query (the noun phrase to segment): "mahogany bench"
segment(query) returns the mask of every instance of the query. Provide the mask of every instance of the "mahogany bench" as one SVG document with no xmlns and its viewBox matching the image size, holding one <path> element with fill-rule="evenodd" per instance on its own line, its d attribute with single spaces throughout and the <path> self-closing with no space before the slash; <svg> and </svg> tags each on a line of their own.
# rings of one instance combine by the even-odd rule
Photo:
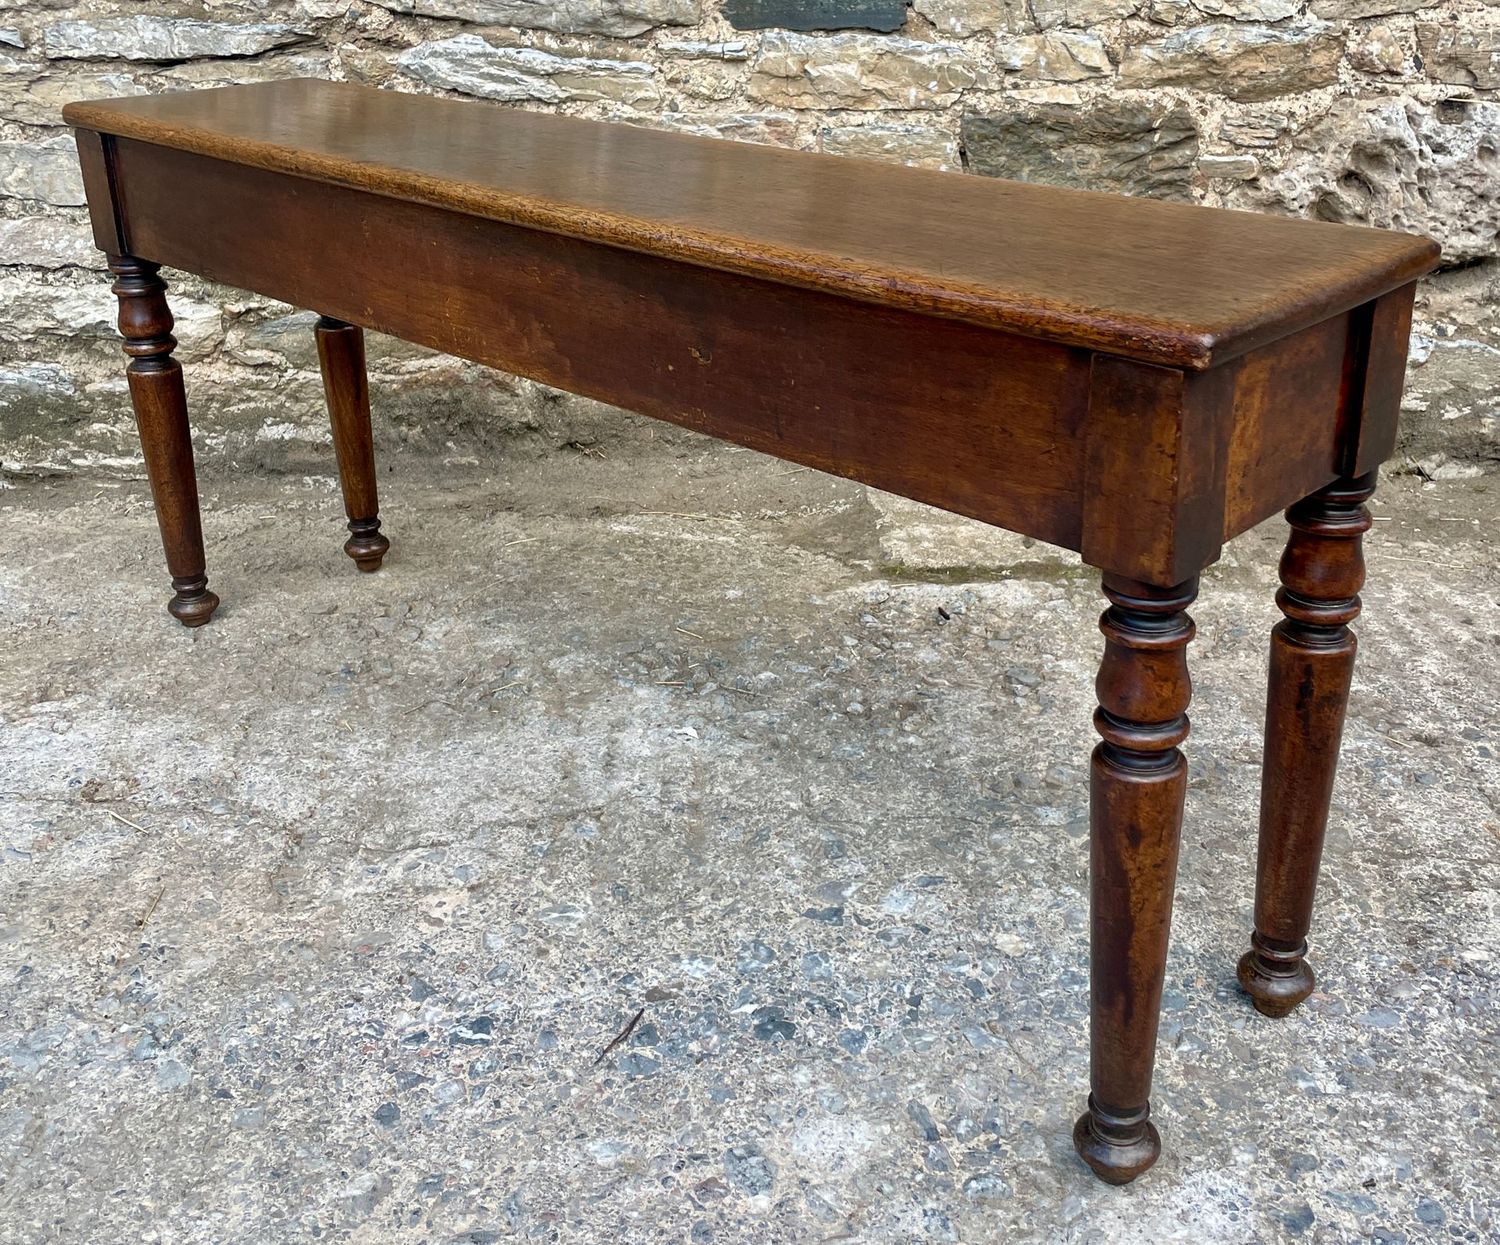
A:
<svg viewBox="0 0 1500 1245">
<path fill-rule="evenodd" d="M 1238 978 L 1261 1013 L 1282 1017 L 1314 989 L 1305 944 L 1353 664 L 1367 501 L 1395 439 L 1415 281 L 1435 266 L 1438 248 L 1422 237 L 919 170 L 308 80 L 70 104 L 96 240 L 115 275 L 129 384 L 173 585 L 169 611 L 187 627 L 207 623 L 219 601 L 207 584 L 187 408 L 160 264 L 322 312 L 315 329 L 355 563 L 373 572 L 389 546 L 379 520 L 361 327 L 398 336 L 1076 550 L 1101 573 L 1106 598 L 1091 778 L 1091 1095 L 1073 1134 L 1078 1153 L 1103 1180 L 1122 1184 L 1149 1168 L 1161 1150 L 1148 1108 L 1187 772 L 1189 604 L 1225 541 L 1285 507 L 1290 526 L 1271 648 L 1254 929 Z"/>
</svg>

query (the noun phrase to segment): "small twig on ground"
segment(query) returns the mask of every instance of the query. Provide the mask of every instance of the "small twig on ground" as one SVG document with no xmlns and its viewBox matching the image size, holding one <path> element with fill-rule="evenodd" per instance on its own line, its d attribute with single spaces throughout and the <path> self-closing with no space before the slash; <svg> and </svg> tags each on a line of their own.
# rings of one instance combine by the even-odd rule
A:
<svg viewBox="0 0 1500 1245">
<path fill-rule="evenodd" d="M 126 818 L 112 810 L 106 810 L 108 817 L 140 833 L 146 833 L 145 828 L 137 823 Z"/>
<path fill-rule="evenodd" d="M 696 639 L 703 640 L 703 636 L 680 626 L 674 626 L 674 630 Z"/>
<path fill-rule="evenodd" d="M 146 911 L 136 922 L 137 929 L 143 929 L 155 911 L 165 893 L 166 888 L 165 884 L 154 898 Z"/>
<path fill-rule="evenodd" d="M 616 1048 L 628 1039 L 644 1016 L 645 1009 L 643 1005 L 620 1032 L 608 1043 L 595 1060 L 592 1066 L 597 1066 Z"/>
</svg>

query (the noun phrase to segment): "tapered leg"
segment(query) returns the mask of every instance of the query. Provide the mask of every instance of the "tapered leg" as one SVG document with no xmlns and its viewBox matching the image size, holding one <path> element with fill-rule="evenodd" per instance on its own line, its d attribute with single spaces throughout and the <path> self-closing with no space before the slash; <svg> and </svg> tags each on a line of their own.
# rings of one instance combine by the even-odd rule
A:
<svg viewBox="0 0 1500 1245">
<path fill-rule="evenodd" d="M 209 621 L 220 600 L 208 587 L 194 461 L 181 367 L 171 356 L 177 342 L 171 332 L 174 322 L 165 297 L 166 285 L 158 275 L 159 265 L 128 256 L 110 256 L 108 262 L 115 279 L 111 289 L 119 301 L 119 326 L 124 339 L 124 352 L 130 357 L 127 378 L 174 594 L 167 608 L 184 626 L 197 627 Z"/>
<path fill-rule="evenodd" d="M 1285 617 L 1272 633 L 1261 804 L 1253 948 L 1241 959 L 1237 976 L 1258 1010 L 1271 1017 L 1284 1016 L 1312 992 L 1315 978 L 1304 956 L 1356 651 L 1356 639 L 1348 624 L 1358 616 L 1365 571 L 1361 539 L 1372 523 L 1364 503 L 1375 489 L 1375 473 L 1337 481 L 1287 510 L 1291 533 L 1280 566 L 1281 587 L 1276 600 Z"/>
<path fill-rule="evenodd" d="M 315 331 L 350 537 L 343 547 L 362 573 L 377 571 L 390 545 L 380 528 L 363 332 L 361 328 L 323 315 L 316 323 Z"/>
<path fill-rule="evenodd" d="M 1075 1149 L 1100 1178 L 1112 1184 L 1126 1184 L 1150 1167 L 1160 1155 L 1160 1139 L 1149 1117 L 1149 1101 L 1187 777 L 1186 762 L 1178 746 L 1189 733 L 1187 710 L 1191 691 L 1185 650 L 1195 631 L 1186 609 L 1196 596 L 1197 580 L 1164 590 L 1106 574 L 1103 588 L 1111 604 L 1100 620 L 1107 646 L 1096 683 L 1100 705 L 1094 721 L 1102 740 L 1093 753 L 1091 776 L 1091 1089 L 1087 1110 L 1074 1127 Z"/>
</svg>

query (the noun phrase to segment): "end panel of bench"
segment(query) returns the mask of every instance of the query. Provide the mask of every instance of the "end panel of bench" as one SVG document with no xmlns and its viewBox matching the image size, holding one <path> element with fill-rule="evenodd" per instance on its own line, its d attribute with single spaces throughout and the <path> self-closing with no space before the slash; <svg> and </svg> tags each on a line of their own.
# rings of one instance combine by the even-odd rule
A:
<svg viewBox="0 0 1500 1245">
<path fill-rule="evenodd" d="M 95 245 L 107 254 L 122 254 L 126 249 L 123 224 L 114 184 L 114 137 L 85 129 L 80 129 L 74 132 Z"/>
<path fill-rule="evenodd" d="M 1410 285 L 1203 372 L 1188 372 L 1100 354 L 1093 362 L 1087 438 L 1082 554 L 1091 564 L 1119 570 L 1150 583 L 1170 585 L 1186 580 L 1217 559 L 1221 544 L 1339 478 L 1374 470 L 1394 450 L 1414 287 Z"/>
<path fill-rule="evenodd" d="M 831 472 L 1077 550 L 1090 357 L 1086 350 L 774 283 L 125 139 L 116 140 L 115 179 L 131 253 Z"/>
<path fill-rule="evenodd" d="M 1339 474 L 1354 477 L 1375 470 L 1394 453 L 1409 352 L 1409 343 L 1416 290 L 1415 282 L 1390 292 L 1350 314 L 1350 324 L 1362 349 L 1351 352 L 1345 404 L 1346 426 L 1343 431 L 1344 455 Z"/>
</svg>

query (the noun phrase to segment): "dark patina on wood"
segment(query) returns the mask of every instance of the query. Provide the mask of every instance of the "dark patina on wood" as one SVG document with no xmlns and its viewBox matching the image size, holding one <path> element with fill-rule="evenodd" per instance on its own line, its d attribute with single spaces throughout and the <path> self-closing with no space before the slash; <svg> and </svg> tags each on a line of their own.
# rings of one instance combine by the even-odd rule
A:
<svg viewBox="0 0 1500 1245">
<path fill-rule="evenodd" d="M 314 328 L 350 537 L 343 548 L 362 573 L 378 571 L 390 542 L 380 531 L 374 455 L 363 333 L 359 327 L 322 315 Z"/>
<path fill-rule="evenodd" d="M 171 355 L 177 343 L 171 332 L 174 322 L 165 297 L 166 283 L 158 276 L 159 265 L 133 257 L 110 254 L 107 263 L 115 278 L 111 288 L 120 303 L 118 323 L 128 358 L 127 377 L 174 593 L 167 609 L 188 628 L 208 623 L 220 600 L 207 586 L 205 557 L 192 444 L 181 366 Z"/>
<path fill-rule="evenodd" d="M 207 586 L 187 412 L 158 265 L 166 264 L 320 311 L 316 332 L 350 534 L 345 548 L 361 570 L 376 570 L 389 547 L 380 525 L 361 330 L 383 331 L 1074 549 L 1101 571 L 1107 600 L 1091 788 L 1092 1072 L 1088 1108 L 1075 1129 L 1077 1151 L 1103 1180 L 1126 1183 L 1161 1153 L 1149 1102 L 1186 780 L 1189 614 L 1200 575 L 1230 538 L 1285 508 L 1293 530 L 1281 571 L 1284 621 L 1273 634 L 1255 931 L 1239 977 L 1261 1012 L 1283 1015 L 1313 987 L 1303 955 L 1352 667 L 1366 501 L 1394 441 L 1415 281 L 1436 264 L 1436 246 L 1413 236 L 888 166 L 321 82 L 295 81 L 70 105 L 96 239 L 115 270 L 132 392 L 181 622 L 203 624 L 219 602 Z"/>
<path fill-rule="evenodd" d="M 1078 1121 L 1073 1135 L 1077 1151 L 1104 1181 L 1120 1184 L 1132 1180 L 1156 1161 L 1162 1146 L 1149 1116 L 1149 1098 L 1187 780 L 1187 763 L 1179 747 L 1188 736 L 1191 687 L 1185 650 L 1196 629 L 1186 610 L 1197 595 L 1197 579 L 1166 590 L 1106 575 L 1103 590 L 1111 603 L 1099 622 L 1107 644 L 1096 682 L 1099 705 L 1093 721 L 1101 739 L 1092 756 L 1090 860 L 1091 922 L 1091 1088 L 1087 1111 Z"/>
<path fill-rule="evenodd" d="M 1287 510 L 1291 532 L 1280 566 L 1281 587 L 1275 600 L 1286 618 L 1273 630 L 1266 723 L 1253 947 L 1240 962 L 1238 977 L 1259 1011 L 1275 1018 L 1286 1014 L 1312 992 L 1315 978 L 1304 958 L 1357 644 L 1350 626 L 1362 609 L 1359 594 L 1365 575 L 1361 538 L 1373 523 L 1365 503 L 1375 491 L 1374 472 L 1361 477 L 1337 481 Z"/>
</svg>

